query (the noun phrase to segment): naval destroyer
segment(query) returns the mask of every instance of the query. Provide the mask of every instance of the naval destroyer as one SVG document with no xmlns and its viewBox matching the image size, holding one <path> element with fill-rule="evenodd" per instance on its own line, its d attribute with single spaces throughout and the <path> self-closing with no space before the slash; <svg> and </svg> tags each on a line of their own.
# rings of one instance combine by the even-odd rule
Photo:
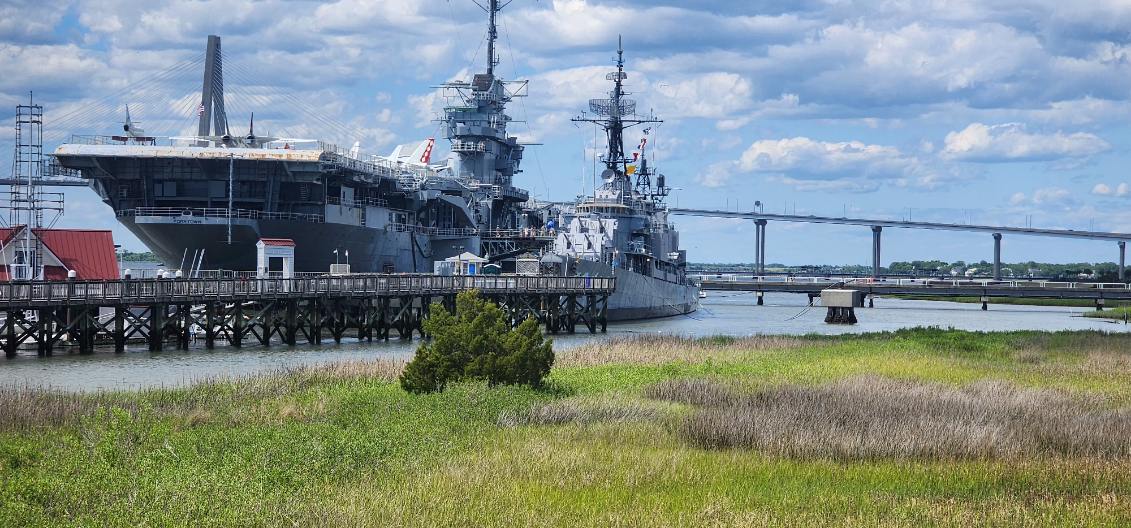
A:
<svg viewBox="0 0 1131 528">
<path fill-rule="evenodd" d="M 644 117 L 636 115 L 636 102 L 626 97 L 623 45 L 619 45 L 615 70 L 605 77 L 613 84 L 608 98 L 592 99 L 589 104 L 590 115 L 578 117 L 573 121 L 591 123 L 606 131 L 607 149 L 603 156 L 602 184 L 589 196 L 567 205 L 555 208 L 552 223 L 558 230 L 552 254 L 542 259 L 564 268 L 570 273 L 593 276 L 616 276 L 617 289 L 609 299 L 608 316 L 610 320 L 642 319 L 686 314 L 698 309 L 699 287 L 688 279 L 686 272 L 686 251 L 679 248 L 679 233 L 670 222 L 664 200 L 671 190 L 666 184 L 666 177 L 649 166 L 647 152 L 648 135 L 651 125 L 662 122 L 651 116 Z M 648 126 L 639 145 L 630 157 L 625 153 L 624 138 L 626 129 L 637 126 Z"/>
</svg>

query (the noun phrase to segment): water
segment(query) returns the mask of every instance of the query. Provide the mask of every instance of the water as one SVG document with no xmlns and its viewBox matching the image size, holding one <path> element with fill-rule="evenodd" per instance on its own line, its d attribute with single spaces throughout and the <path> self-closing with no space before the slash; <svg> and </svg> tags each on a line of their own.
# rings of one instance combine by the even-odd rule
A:
<svg viewBox="0 0 1131 528">
<path fill-rule="evenodd" d="M 806 309 L 806 296 L 791 294 L 766 294 L 764 307 L 757 307 L 752 293 L 713 292 L 696 313 L 683 317 L 610 325 L 607 334 L 555 335 L 555 351 L 568 354 L 568 349 L 587 342 L 635 334 L 719 335 L 784 334 L 835 334 L 885 331 L 920 326 L 933 326 L 986 331 L 1023 330 L 1099 330 L 1122 333 L 1131 330 L 1124 324 L 1080 317 L 1085 308 L 991 305 L 990 311 L 982 312 L 979 304 L 879 299 L 874 309 L 856 309 L 860 323 L 854 326 L 825 325 L 823 308 Z M 144 345 L 136 345 L 123 354 L 102 350 L 92 355 L 62 354 L 43 359 L 28 351 L 11 360 L 0 359 L 0 385 L 39 386 L 78 391 L 117 390 L 157 386 L 174 386 L 204 378 L 255 373 L 287 367 L 356 360 L 410 358 L 417 343 L 392 340 L 385 342 L 363 343 L 348 340 L 339 345 L 285 347 L 285 346 L 204 349 L 202 345 L 190 351 L 147 352 Z"/>
</svg>

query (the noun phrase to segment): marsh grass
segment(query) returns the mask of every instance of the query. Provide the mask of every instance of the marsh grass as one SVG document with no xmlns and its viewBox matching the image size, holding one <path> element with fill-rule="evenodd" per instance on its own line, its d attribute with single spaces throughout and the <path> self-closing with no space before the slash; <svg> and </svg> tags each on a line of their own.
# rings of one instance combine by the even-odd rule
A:
<svg viewBox="0 0 1131 528">
<path fill-rule="evenodd" d="M 1130 525 L 1131 456 L 1108 440 L 1126 433 L 1122 406 L 1131 406 L 1131 337 L 1098 333 L 983 333 L 920 329 L 859 336 L 718 338 L 636 337 L 560 351 L 547 388 L 539 390 L 460 383 L 437 395 L 408 395 L 394 383 L 402 364 L 386 362 L 334 364 L 231 379 L 204 380 L 190 386 L 117 393 L 67 394 L 33 388 L 7 388 L 0 396 L 0 526 L 487 526 L 896 525 Z M 682 435 L 685 418 L 749 403 L 751 395 L 766 394 L 821 410 L 826 392 L 851 396 L 869 376 L 880 380 L 854 399 L 826 409 L 819 422 L 797 417 L 793 431 L 816 444 L 803 454 L 788 456 L 744 448 L 703 448 Z M 865 416 L 882 412 L 922 413 L 921 426 L 874 420 L 876 429 L 921 431 L 941 420 L 969 420 L 962 432 L 987 431 L 1002 437 L 1034 427 L 1048 436 L 1038 444 L 1013 441 L 959 459 L 892 449 L 837 458 L 816 456 L 829 426 L 845 442 L 832 447 L 872 446 L 887 432 L 855 429 L 851 411 Z M 1010 420 L 1010 413 L 1037 413 L 1036 426 Z M 789 409 L 762 402 L 763 413 L 790 418 Z M 1080 431 L 1099 422 L 1115 430 Z M 872 443 L 850 442 L 852 431 Z M 803 428 L 812 421 L 826 429 Z"/>
<path fill-rule="evenodd" d="M 184 387 L 164 388 L 147 388 L 130 392 L 73 393 L 26 386 L 0 386 L 0 431 L 19 431 L 73 425 L 102 411 L 113 409 L 135 416 L 142 412 L 151 412 L 160 415 L 184 416 L 190 425 L 211 421 L 219 414 L 249 416 L 253 414 L 264 416 L 271 414 L 261 408 L 263 402 L 294 395 L 321 384 L 367 380 L 387 382 L 396 381 L 405 362 L 378 360 L 295 367 L 251 375 L 220 377 L 198 380 Z M 295 404 L 279 410 L 278 417 L 293 418 L 304 414 Z"/>
<path fill-rule="evenodd" d="M 570 399 L 536 403 L 527 409 L 516 411 L 508 410 L 501 413 L 497 423 L 502 427 L 539 426 L 550 425 L 602 423 L 620 423 L 656 420 L 666 415 L 664 409 L 654 403 L 650 402 L 620 398 L 608 397 L 594 400 Z"/>
<path fill-rule="evenodd" d="M 694 445 L 712 449 L 731 448 L 753 449 L 771 455 L 792 458 L 846 460 L 901 459 L 953 460 L 958 459 L 1035 459 L 1051 457 L 1080 457 L 1119 458 L 1131 456 L 1131 408 L 1110 409 L 1102 398 L 1071 395 L 1056 390 L 1024 388 L 1000 381 L 982 381 L 958 388 L 940 384 L 895 380 L 874 376 L 860 376 L 820 386 L 788 384 L 763 390 L 701 410 L 686 418 L 678 432 Z M 720 388 L 710 383 L 689 384 L 685 381 L 665 382 L 648 392 L 686 403 L 719 400 Z"/>
<path fill-rule="evenodd" d="M 719 336 L 697 338 L 671 335 L 639 335 L 624 337 L 614 337 L 606 340 L 596 341 L 559 353 L 556 359 L 556 365 L 566 367 L 578 367 L 615 364 L 655 365 L 676 362 L 698 362 L 714 359 L 732 359 L 751 353 L 763 351 L 779 351 L 796 349 L 812 345 L 814 339 L 777 336 L 759 336 L 741 337 Z"/>
</svg>

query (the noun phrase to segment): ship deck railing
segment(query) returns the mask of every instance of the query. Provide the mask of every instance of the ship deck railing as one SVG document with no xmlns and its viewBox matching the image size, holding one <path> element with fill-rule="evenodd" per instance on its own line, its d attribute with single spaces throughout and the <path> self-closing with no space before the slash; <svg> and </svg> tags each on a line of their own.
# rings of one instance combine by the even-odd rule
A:
<svg viewBox="0 0 1131 528">
<path fill-rule="evenodd" d="M 136 217 L 145 216 L 166 217 L 240 219 L 291 220 L 305 221 L 315 223 L 324 223 L 324 216 L 319 214 L 283 212 L 271 212 L 243 209 L 207 208 L 157 207 L 139 207 L 141 208 L 125 209 L 117 212 L 117 217 Z"/>
<path fill-rule="evenodd" d="M 475 228 L 449 228 L 431 227 L 400 223 L 390 223 L 385 225 L 385 231 L 402 232 L 409 232 L 433 236 L 448 236 L 465 237 L 478 236 L 481 232 Z"/>
<path fill-rule="evenodd" d="M 0 307 L 14 309 L 42 306 L 56 306 L 60 303 L 80 303 L 88 305 L 144 305 L 150 303 L 185 303 L 307 297 L 354 298 L 391 296 L 441 296 L 474 289 L 486 294 L 559 294 L 566 295 L 589 294 L 611 294 L 615 289 L 615 277 L 508 276 L 375 275 L 326 276 L 313 278 L 219 279 L 125 279 L 114 281 L 70 281 L 9 282 L 0 284 Z"/>
<path fill-rule="evenodd" d="M 552 240 L 556 239 L 557 231 L 552 229 L 544 229 L 527 228 L 523 229 L 498 229 L 484 230 L 480 232 L 480 237 L 488 239 L 523 239 Z"/>
<path fill-rule="evenodd" d="M 363 207 L 367 206 L 382 207 L 388 208 L 388 200 L 377 198 L 364 198 L 360 199 L 346 200 L 336 197 L 328 197 L 325 202 L 329 205 L 337 205 L 349 207 Z"/>
</svg>

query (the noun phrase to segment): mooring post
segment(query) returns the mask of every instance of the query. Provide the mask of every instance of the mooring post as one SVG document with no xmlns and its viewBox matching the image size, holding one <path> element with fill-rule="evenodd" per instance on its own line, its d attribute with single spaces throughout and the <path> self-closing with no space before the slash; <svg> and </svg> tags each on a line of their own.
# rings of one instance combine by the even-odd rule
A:
<svg viewBox="0 0 1131 528">
<path fill-rule="evenodd" d="M 1001 268 L 1001 245 L 1002 237 L 1001 233 L 993 233 L 994 245 L 993 276 L 993 281 L 1002 281 Z"/>
<path fill-rule="evenodd" d="M 148 322 L 148 343 L 150 352 L 158 352 L 162 350 L 163 346 L 165 310 L 168 308 L 164 305 L 155 305 L 150 306 Z"/>
<path fill-rule="evenodd" d="M 764 293 L 765 292 L 760 291 L 756 292 L 756 305 L 759 306 L 763 306 L 764 304 Z"/>
<path fill-rule="evenodd" d="M 872 252 L 873 268 L 872 278 L 876 279 L 880 278 L 881 257 L 881 240 L 882 226 L 872 226 L 873 240 L 873 248 Z"/>
<path fill-rule="evenodd" d="M 126 337 L 126 318 L 127 308 L 120 304 L 115 306 L 114 325 L 114 333 L 113 337 L 115 350 L 116 353 L 121 353 L 125 351 Z"/>
<path fill-rule="evenodd" d="M 292 299 L 287 301 L 285 317 L 285 333 L 284 337 L 285 343 L 289 346 L 295 346 L 297 343 L 298 325 L 297 320 L 297 301 Z"/>
<path fill-rule="evenodd" d="M 980 297 L 981 305 L 981 309 L 984 311 L 988 311 L 988 309 L 989 297 L 985 296 Z"/>
<path fill-rule="evenodd" d="M 1102 298 L 1097 298 L 1095 301 L 1096 311 L 1102 311 L 1104 310 L 1105 302 L 1104 298 L 1100 297 Z"/>
<path fill-rule="evenodd" d="M 242 301 L 237 299 L 234 303 L 232 314 L 231 328 L 232 330 L 229 339 L 230 345 L 241 349 L 244 332 L 244 324 L 243 305 Z"/>
<path fill-rule="evenodd" d="M 79 319 L 78 323 L 80 342 L 79 341 L 80 354 L 91 354 L 94 352 L 95 332 L 92 320 L 91 311 L 97 312 L 97 307 L 85 306 L 79 309 Z"/>
<path fill-rule="evenodd" d="M 5 324 L 5 338 L 4 347 L 6 358 L 14 358 L 17 354 L 18 348 L 18 344 L 16 336 L 15 322 L 17 317 L 17 312 L 10 310 L 6 312 Z"/>
</svg>

